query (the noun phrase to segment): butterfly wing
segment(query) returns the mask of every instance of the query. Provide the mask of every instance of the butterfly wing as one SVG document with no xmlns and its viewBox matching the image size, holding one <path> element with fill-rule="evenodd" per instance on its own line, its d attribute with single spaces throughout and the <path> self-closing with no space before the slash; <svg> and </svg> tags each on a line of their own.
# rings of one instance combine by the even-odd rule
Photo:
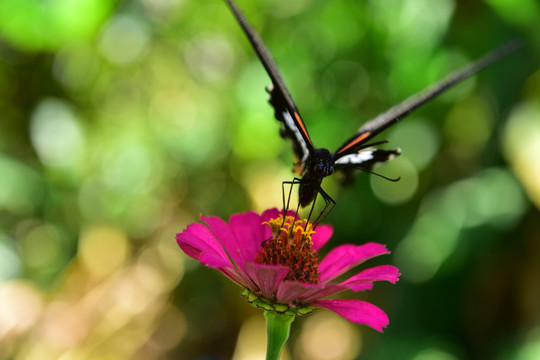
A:
<svg viewBox="0 0 540 360">
<path fill-rule="evenodd" d="M 514 40 L 485 55 L 480 59 L 469 65 L 452 73 L 442 80 L 436 83 L 417 94 L 410 97 L 401 103 L 365 123 L 354 136 L 344 143 L 334 154 L 335 158 L 338 159 L 356 153 L 366 147 L 366 142 L 370 140 L 375 136 L 400 120 L 433 98 L 503 57 L 513 52 L 523 46 L 523 42 L 519 40 Z"/>
<path fill-rule="evenodd" d="M 293 144 L 293 150 L 297 159 L 295 170 L 299 175 L 303 174 L 306 161 L 313 150 L 313 146 L 307 130 L 294 102 L 287 89 L 278 68 L 269 51 L 258 34 L 249 24 L 232 0 L 226 0 L 226 1 L 245 33 L 272 81 L 273 85 L 267 89 L 270 95 L 269 103 L 273 106 L 276 119 L 280 121 L 283 125 L 281 132 L 282 136 L 291 140 Z"/>
<path fill-rule="evenodd" d="M 401 150 L 399 148 L 394 150 L 386 150 L 370 147 L 360 151 L 356 153 L 349 154 L 340 158 L 335 161 L 335 166 L 336 170 L 340 170 L 344 168 L 356 168 L 360 169 L 369 170 L 377 163 L 384 162 L 388 161 L 401 154 Z"/>
<path fill-rule="evenodd" d="M 368 147 L 357 152 L 346 155 L 340 158 L 335 161 L 334 169 L 342 174 L 341 183 L 346 184 L 352 183 L 353 179 L 354 181 L 353 173 L 358 170 L 371 173 L 392 181 L 396 181 L 399 179 L 389 179 L 382 175 L 372 172 L 371 170 L 375 164 L 385 162 L 390 160 L 401 154 L 401 150 L 399 149 L 389 150 L 379 149 L 372 147 Z"/>
<path fill-rule="evenodd" d="M 276 86 L 267 88 L 270 95 L 269 103 L 274 107 L 274 115 L 276 119 L 282 122 L 283 126 L 280 131 L 280 134 L 285 138 L 291 140 L 293 146 L 293 150 L 296 158 L 294 171 L 299 175 L 303 175 L 305 171 L 305 166 L 309 157 L 313 150 L 313 146 L 310 139 L 304 124 L 297 110 L 291 111 L 283 95 L 283 91 L 281 91 Z"/>
</svg>

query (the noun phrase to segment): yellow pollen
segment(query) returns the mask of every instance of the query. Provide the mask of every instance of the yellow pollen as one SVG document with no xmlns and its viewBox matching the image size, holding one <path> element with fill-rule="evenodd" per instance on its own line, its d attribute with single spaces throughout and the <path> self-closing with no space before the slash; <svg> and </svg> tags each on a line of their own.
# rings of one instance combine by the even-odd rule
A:
<svg viewBox="0 0 540 360">
<path fill-rule="evenodd" d="M 286 278 L 288 280 L 298 280 L 311 283 L 316 283 L 319 281 L 318 258 L 318 254 L 312 247 L 312 236 L 315 232 L 311 223 L 304 219 L 298 219 L 293 216 L 287 216 L 279 215 L 279 217 L 263 223 L 269 226 L 272 231 L 272 237 L 263 243 L 255 261 L 257 263 L 272 265 L 284 265 L 289 267 L 289 273 Z"/>
<path fill-rule="evenodd" d="M 306 219 L 298 219 L 293 216 L 286 215 L 284 222 L 283 217 L 281 213 L 278 218 L 272 219 L 266 222 L 263 222 L 263 224 L 269 225 L 273 233 L 275 239 L 282 233 L 286 233 L 290 236 L 299 232 L 301 236 L 307 240 L 311 245 L 311 237 L 315 232 L 313 229 L 313 225 Z M 291 230 L 291 224 L 294 224 L 294 226 Z"/>
</svg>

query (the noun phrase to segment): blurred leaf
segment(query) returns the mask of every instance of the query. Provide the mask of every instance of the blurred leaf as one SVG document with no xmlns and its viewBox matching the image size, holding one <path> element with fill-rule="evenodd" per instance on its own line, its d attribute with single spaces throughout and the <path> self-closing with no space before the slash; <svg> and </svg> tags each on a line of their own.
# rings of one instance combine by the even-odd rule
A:
<svg viewBox="0 0 540 360">
<path fill-rule="evenodd" d="M 29 51 L 53 50 L 58 49 L 67 42 L 77 40 L 93 38 L 111 10 L 113 4 L 113 0 L 53 0 L 49 1 L 31 0 L 1 0 L 0 5 L 0 35 L 6 39 L 16 47 Z"/>
</svg>

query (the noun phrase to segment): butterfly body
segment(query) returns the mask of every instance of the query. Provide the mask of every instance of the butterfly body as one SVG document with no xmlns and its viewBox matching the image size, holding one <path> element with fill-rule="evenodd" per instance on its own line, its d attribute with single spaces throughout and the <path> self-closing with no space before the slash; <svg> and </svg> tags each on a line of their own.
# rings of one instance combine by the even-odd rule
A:
<svg viewBox="0 0 540 360">
<path fill-rule="evenodd" d="M 324 177 L 330 176 L 334 171 L 334 164 L 335 162 L 333 154 L 328 150 L 324 148 L 313 149 L 313 150 L 306 161 L 304 168 L 305 169 L 299 184 L 299 200 L 300 206 L 305 207 L 313 201 L 320 190 L 321 183 Z"/>
<path fill-rule="evenodd" d="M 298 181 L 299 187 L 299 202 L 301 207 L 305 207 L 311 203 L 320 192 L 325 200 L 333 203 L 333 200 L 323 192 L 321 185 L 323 178 L 332 175 L 336 170 L 345 172 L 344 180 L 350 178 L 349 174 L 353 168 L 368 171 L 377 163 L 387 161 L 401 153 L 400 149 L 390 150 L 381 150 L 370 147 L 384 142 L 364 145 L 372 136 L 370 131 L 363 131 L 361 135 L 353 137 L 339 148 L 334 154 L 327 149 L 314 147 L 310 137 L 298 111 L 292 102 L 286 89 L 283 85 L 277 88 L 273 86 L 268 87 L 266 91 L 270 94 L 269 103 L 274 109 L 274 117 L 283 124 L 279 131 L 282 137 L 291 141 L 296 159 L 294 163 L 294 172 L 301 177 Z M 281 81 L 279 76 L 276 81 Z"/>
</svg>

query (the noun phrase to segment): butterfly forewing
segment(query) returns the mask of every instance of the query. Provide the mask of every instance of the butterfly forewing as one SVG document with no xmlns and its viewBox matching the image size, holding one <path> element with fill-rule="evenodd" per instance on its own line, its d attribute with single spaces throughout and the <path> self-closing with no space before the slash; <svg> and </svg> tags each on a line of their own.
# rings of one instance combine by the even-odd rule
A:
<svg viewBox="0 0 540 360">
<path fill-rule="evenodd" d="M 300 117 L 297 112 L 292 114 L 286 107 L 280 92 L 273 87 L 269 87 L 267 90 L 270 95 L 269 103 L 273 106 L 275 118 L 284 124 L 281 130 L 282 136 L 291 140 L 293 146 L 293 150 L 296 158 L 295 165 L 295 172 L 300 175 L 302 175 L 304 171 L 304 166 L 313 148 L 311 143 L 306 142 L 305 138 L 309 138 Z M 301 126 L 296 125 L 301 123 Z"/>
<path fill-rule="evenodd" d="M 293 143 L 293 148 L 299 165 L 298 169 L 303 168 L 303 164 L 307 159 L 313 148 L 312 143 L 306 128 L 293 100 L 289 93 L 275 62 L 270 53 L 259 36 L 252 28 L 239 10 L 232 1 L 226 0 L 228 4 L 247 36 L 254 49 L 272 81 L 273 86 L 267 89 L 270 95 L 270 104 L 274 107 L 275 117 L 283 124 L 284 128 L 282 135 L 290 139 Z"/>
<path fill-rule="evenodd" d="M 419 93 L 408 98 L 404 101 L 365 123 L 358 131 L 358 133 L 342 145 L 334 154 L 336 158 L 339 158 L 363 148 L 362 145 L 384 130 L 397 122 L 433 98 L 476 73 L 494 62 L 523 46 L 522 40 L 514 40 L 485 55 L 480 59 L 469 65 L 452 73 L 442 80 L 430 86 Z"/>
</svg>

